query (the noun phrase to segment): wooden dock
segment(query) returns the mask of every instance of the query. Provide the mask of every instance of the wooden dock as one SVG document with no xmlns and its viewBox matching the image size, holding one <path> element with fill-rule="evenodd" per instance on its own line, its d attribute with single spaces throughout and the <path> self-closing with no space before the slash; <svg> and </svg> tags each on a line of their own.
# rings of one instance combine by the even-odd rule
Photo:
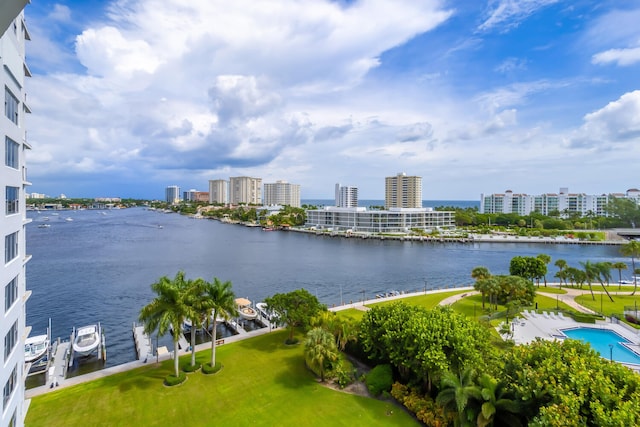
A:
<svg viewBox="0 0 640 427">
<path fill-rule="evenodd" d="M 137 355 L 137 360 L 145 360 L 150 359 L 153 355 L 153 348 L 150 336 L 144 332 L 144 326 L 133 323 L 132 329 Z"/>
<path fill-rule="evenodd" d="M 48 372 L 46 374 L 46 387 L 53 388 L 63 383 L 66 379 L 66 375 L 70 358 L 71 344 L 69 341 L 62 341 L 58 340 L 54 345 L 52 352 L 53 357 L 48 368 Z"/>
</svg>

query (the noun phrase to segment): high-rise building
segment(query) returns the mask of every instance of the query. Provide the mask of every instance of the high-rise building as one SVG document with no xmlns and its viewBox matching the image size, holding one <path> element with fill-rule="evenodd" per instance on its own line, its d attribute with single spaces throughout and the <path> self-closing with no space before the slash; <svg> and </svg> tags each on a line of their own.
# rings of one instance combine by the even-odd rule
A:
<svg viewBox="0 0 640 427">
<path fill-rule="evenodd" d="M 183 196 L 182 200 L 187 201 L 195 201 L 196 199 L 196 195 L 198 192 L 198 191 L 194 189 L 191 189 L 188 191 L 183 192 Z"/>
<path fill-rule="evenodd" d="M 353 186 L 342 186 L 338 182 L 335 187 L 335 207 L 358 207 L 358 188 Z"/>
<path fill-rule="evenodd" d="M 262 205 L 262 178 L 245 177 L 230 177 L 229 200 L 231 204 L 249 204 Z"/>
<path fill-rule="evenodd" d="M 209 204 L 226 204 L 228 201 L 228 188 L 229 182 L 225 180 L 220 179 L 216 180 L 209 180 Z"/>
<path fill-rule="evenodd" d="M 285 181 L 278 180 L 274 183 L 264 183 L 264 205 L 287 205 L 293 207 L 301 207 L 300 196 L 300 185 L 296 184 L 291 184 Z"/>
<path fill-rule="evenodd" d="M 181 201 L 180 192 L 180 188 L 181 187 L 173 185 L 175 186 L 170 186 L 166 187 L 165 194 L 165 201 L 168 203 L 172 204 L 176 204 L 180 202 Z"/>
<path fill-rule="evenodd" d="M 395 177 L 385 177 L 385 209 L 396 208 L 422 208 L 422 177 L 416 176 L 408 176 L 404 173 L 398 173 Z"/>
<path fill-rule="evenodd" d="M 6 197 L 4 211 L 0 215 L 0 229 L 4 239 L 4 261 L 0 270 L 0 279 L 4 288 L 0 298 L 3 302 L 0 326 L 0 386 L 3 390 L 3 400 L 0 412 L 0 426 L 23 426 L 26 413 L 25 394 L 25 383 L 26 375 L 24 349 L 25 340 L 31 330 L 26 325 L 26 303 L 30 294 L 26 289 L 25 269 L 30 257 L 26 254 L 25 233 L 28 220 L 26 216 L 25 189 L 29 184 L 26 174 L 25 152 L 31 148 L 26 139 L 26 115 L 31 112 L 26 102 L 25 79 L 31 75 L 25 61 L 25 42 L 30 39 L 22 10 L 26 4 L 26 0 L 0 1 L 0 88 L 4 93 L 4 114 L 0 119 L 0 134 L 4 143 L 5 155 L 5 166 L 0 169 L 0 177 Z"/>
</svg>

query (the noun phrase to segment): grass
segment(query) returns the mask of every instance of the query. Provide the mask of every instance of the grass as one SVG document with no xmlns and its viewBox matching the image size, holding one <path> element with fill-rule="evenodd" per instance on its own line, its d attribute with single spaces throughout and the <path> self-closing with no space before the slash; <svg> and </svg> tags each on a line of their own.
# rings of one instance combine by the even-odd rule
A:
<svg viewBox="0 0 640 427">
<path fill-rule="evenodd" d="M 635 306 L 637 303 L 640 307 L 640 293 L 633 296 L 627 295 L 612 295 L 614 302 L 611 302 L 604 293 L 595 296 L 595 300 L 594 301 L 590 293 L 575 297 L 575 301 L 584 306 L 592 310 L 603 314 L 610 317 L 613 314 L 622 314 L 624 310 L 624 306 Z"/>
<path fill-rule="evenodd" d="M 287 331 L 278 331 L 266 335 L 221 346 L 215 356 L 225 367 L 215 375 L 204 375 L 200 372 L 189 374 L 186 382 L 179 386 L 167 387 L 162 385 L 164 378 L 171 373 L 173 360 L 167 360 L 157 365 L 152 363 L 140 368 L 56 391 L 32 398 L 25 425 L 32 427 L 43 426 L 84 426 L 89 424 L 97 426 L 135 425 L 146 426 L 186 425 L 191 426 L 228 425 L 238 426 L 289 425 L 319 426 L 332 425 L 403 426 L 419 425 L 411 416 L 391 403 L 339 392 L 320 385 L 303 364 L 303 346 L 284 346 Z M 210 351 L 202 351 L 197 354 L 198 362 L 205 363 L 209 361 Z"/>
<path fill-rule="evenodd" d="M 565 294 L 568 292 L 564 289 L 559 289 L 561 288 L 546 286 L 542 285 L 539 287 L 536 286 L 536 292 L 540 292 L 554 294 Z"/>
<path fill-rule="evenodd" d="M 435 293 L 404 298 L 400 300 L 393 300 L 376 303 L 367 304 L 367 306 L 373 307 L 378 306 L 385 306 L 390 305 L 398 301 L 401 301 L 411 305 L 417 305 L 425 308 L 430 309 L 438 305 L 443 300 L 448 297 L 459 294 L 472 292 L 468 290 L 458 290 L 456 291 L 452 291 Z"/>
</svg>

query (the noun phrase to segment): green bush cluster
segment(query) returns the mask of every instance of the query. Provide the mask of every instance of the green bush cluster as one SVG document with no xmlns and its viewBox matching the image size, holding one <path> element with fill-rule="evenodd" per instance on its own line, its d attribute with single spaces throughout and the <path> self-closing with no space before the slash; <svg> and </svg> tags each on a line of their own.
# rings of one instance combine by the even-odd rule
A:
<svg viewBox="0 0 640 427">
<path fill-rule="evenodd" d="M 164 384 L 167 386 L 174 386 L 183 383 L 186 379 L 187 378 L 185 373 L 184 372 L 180 372 L 178 378 L 174 375 L 168 375 L 165 379 Z"/>
<path fill-rule="evenodd" d="M 196 364 L 192 366 L 191 365 L 190 363 L 183 366 L 182 369 L 184 372 L 189 373 L 196 372 L 199 368 L 200 370 L 201 364 L 198 362 L 196 362 Z"/>
<path fill-rule="evenodd" d="M 202 372 L 205 374 L 212 374 L 216 373 L 222 368 L 222 364 L 220 362 L 216 362 L 215 366 L 212 367 L 210 363 L 206 363 L 202 365 Z"/>
<path fill-rule="evenodd" d="M 391 366 L 387 364 L 382 364 L 374 367 L 365 377 L 365 383 L 370 393 L 375 396 L 378 396 L 384 392 L 390 391 L 393 384 L 393 374 Z"/>
</svg>

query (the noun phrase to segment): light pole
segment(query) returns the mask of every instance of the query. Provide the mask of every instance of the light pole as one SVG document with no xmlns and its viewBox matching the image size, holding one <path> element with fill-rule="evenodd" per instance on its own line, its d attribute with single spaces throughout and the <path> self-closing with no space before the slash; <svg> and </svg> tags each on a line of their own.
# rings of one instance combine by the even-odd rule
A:
<svg viewBox="0 0 640 427">
<path fill-rule="evenodd" d="M 365 289 L 362 290 L 363 296 L 363 304 L 364 306 L 365 298 Z"/>
<path fill-rule="evenodd" d="M 341 306 L 345 304 L 343 304 L 343 299 L 342 284 L 340 284 L 340 292 Z"/>
<path fill-rule="evenodd" d="M 613 344 L 609 344 L 610 352 L 610 360 L 612 363 L 612 354 Z"/>
</svg>

